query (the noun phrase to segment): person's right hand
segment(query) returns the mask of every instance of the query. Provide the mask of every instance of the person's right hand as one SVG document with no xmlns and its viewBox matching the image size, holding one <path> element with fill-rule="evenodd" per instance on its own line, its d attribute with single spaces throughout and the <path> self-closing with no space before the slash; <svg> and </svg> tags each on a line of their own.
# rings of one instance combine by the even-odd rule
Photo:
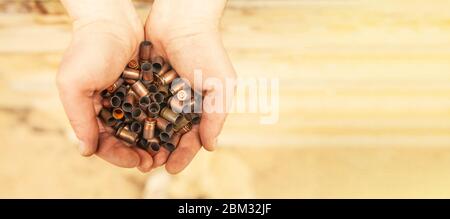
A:
<svg viewBox="0 0 450 219">
<path fill-rule="evenodd" d="M 62 60 L 57 77 L 57 84 L 61 100 L 72 127 L 80 143 L 79 150 L 82 155 L 89 156 L 95 154 L 107 161 L 118 166 L 130 168 L 135 167 L 144 172 L 151 170 L 153 161 L 151 155 L 141 149 L 126 147 L 122 142 L 106 131 L 97 118 L 97 114 L 101 108 L 99 92 L 105 89 L 116 81 L 129 61 L 137 56 L 139 44 L 144 38 L 143 26 L 129 0 L 115 0 L 113 5 L 110 0 L 98 0 L 94 1 L 84 0 L 62 0 L 65 6 L 73 20 L 73 39 Z"/>
</svg>

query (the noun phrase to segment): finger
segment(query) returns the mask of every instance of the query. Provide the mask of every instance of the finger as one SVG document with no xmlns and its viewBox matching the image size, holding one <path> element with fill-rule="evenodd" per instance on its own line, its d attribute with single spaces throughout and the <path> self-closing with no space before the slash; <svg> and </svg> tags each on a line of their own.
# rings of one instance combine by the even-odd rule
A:
<svg viewBox="0 0 450 219">
<path fill-rule="evenodd" d="M 149 153 L 139 148 L 133 148 L 133 150 L 137 152 L 140 158 L 140 162 L 137 167 L 138 169 L 139 170 L 144 173 L 149 172 L 152 168 L 153 163 L 153 159 Z"/>
<path fill-rule="evenodd" d="M 170 155 L 168 159 L 165 167 L 168 172 L 172 174 L 175 174 L 180 172 L 187 167 L 197 153 L 201 147 L 201 143 L 199 137 L 199 133 L 198 126 L 194 126 L 191 131 L 183 135 L 178 146 Z"/>
<path fill-rule="evenodd" d="M 161 166 L 165 164 L 170 154 L 170 152 L 166 149 L 163 147 L 161 147 L 159 151 L 154 157 L 153 168 L 156 168 Z"/>
<path fill-rule="evenodd" d="M 107 161 L 108 162 L 120 167 L 129 168 L 137 167 L 140 163 L 140 157 L 138 152 L 127 146 L 119 140 L 108 133 L 104 132 L 105 133 L 100 133 L 99 140 L 99 147 L 96 153 L 99 157 Z"/>
</svg>

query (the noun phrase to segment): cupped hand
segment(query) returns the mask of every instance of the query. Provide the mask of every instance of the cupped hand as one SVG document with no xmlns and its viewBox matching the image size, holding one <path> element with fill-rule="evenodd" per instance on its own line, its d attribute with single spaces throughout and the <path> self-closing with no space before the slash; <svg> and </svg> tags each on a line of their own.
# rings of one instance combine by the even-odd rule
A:
<svg viewBox="0 0 450 219">
<path fill-rule="evenodd" d="M 152 56 L 163 56 L 181 77 L 185 78 L 194 84 L 194 71 L 201 70 L 203 84 L 201 92 L 206 99 L 225 95 L 225 91 L 205 82 L 209 79 L 213 78 L 225 84 L 225 80 L 234 80 L 236 76 L 232 65 L 223 46 L 218 28 L 220 20 L 226 1 L 222 0 L 209 1 L 201 0 L 184 1 L 180 0 L 156 0 L 145 25 L 146 39 L 153 43 Z M 217 142 L 217 138 L 220 133 L 226 117 L 226 108 L 219 112 L 208 112 L 204 110 L 199 127 L 195 125 L 191 131 L 183 135 L 177 148 L 171 153 L 162 148 L 154 157 L 153 168 L 165 164 L 166 170 L 170 173 L 177 173 L 183 170 L 190 162 L 202 146 L 209 151 L 213 150 Z M 226 95 L 233 95 L 232 91 Z"/>
<path fill-rule="evenodd" d="M 74 1 L 67 0 L 63 2 L 74 21 L 74 28 L 72 41 L 63 58 L 57 77 L 57 84 L 61 100 L 71 125 L 80 141 L 79 151 L 82 155 L 87 156 L 95 154 L 107 161 L 121 167 L 136 167 L 144 172 L 151 170 L 153 161 L 151 156 L 146 152 L 140 149 L 127 147 L 119 140 L 107 131 L 97 119 L 97 114 L 101 108 L 99 92 L 105 89 L 117 80 L 128 62 L 137 55 L 139 44 L 144 38 L 143 26 L 137 16 L 132 5 L 129 1 L 116 0 L 113 6 L 109 0 L 89 1 L 80 0 Z"/>
</svg>

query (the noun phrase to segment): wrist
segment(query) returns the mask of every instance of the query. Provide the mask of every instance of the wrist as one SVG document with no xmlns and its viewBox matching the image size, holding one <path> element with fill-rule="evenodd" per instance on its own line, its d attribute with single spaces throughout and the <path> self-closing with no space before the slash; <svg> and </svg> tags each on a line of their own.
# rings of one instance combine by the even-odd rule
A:
<svg viewBox="0 0 450 219">
<path fill-rule="evenodd" d="M 151 37 L 164 44 L 174 39 L 192 35 L 218 33 L 220 22 L 220 20 L 227 0 L 192 0 L 188 1 L 184 0 L 155 0 L 153 4 L 151 12 L 145 26 L 146 31 Z"/>
</svg>

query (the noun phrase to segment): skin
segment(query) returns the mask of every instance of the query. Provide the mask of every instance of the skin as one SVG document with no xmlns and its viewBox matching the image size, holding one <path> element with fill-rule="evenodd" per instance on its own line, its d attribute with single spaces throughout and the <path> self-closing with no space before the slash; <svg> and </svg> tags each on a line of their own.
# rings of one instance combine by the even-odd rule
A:
<svg viewBox="0 0 450 219">
<path fill-rule="evenodd" d="M 139 43 L 145 39 L 150 40 L 153 44 L 152 56 L 161 55 L 171 64 L 181 77 L 185 77 L 193 83 L 193 69 L 201 69 L 203 73 L 203 81 L 208 78 L 216 78 L 222 81 L 226 79 L 235 79 L 235 72 L 223 46 L 218 29 L 221 16 L 226 3 L 226 0 L 156 0 L 146 22 L 142 24 L 129 0 L 115 0 L 113 5 L 109 0 L 61 0 L 73 21 L 73 36 L 72 41 L 63 58 L 57 77 L 57 83 L 61 101 L 74 132 L 80 141 L 79 150 L 81 155 L 88 156 L 95 154 L 104 160 L 120 167 L 131 168 L 135 167 L 143 172 L 148 172 L 153 168 L 165 165 L 167 172 L 174 174 L 180 172 L 187 166 L 202 146 L 209 151 L 214 150 L 219 135 L 226 117 L 225 113 L 203 113 L 200 125 L 196 126 L 182 137 L 176 150 L 171 153 L 163 149 L 152 157 L 149 153 L 140 149 L 128 147 L 112 135 L 99 121 L 96 116 L 101 107 L 99 92 L 113 83 L 120 75 L 124 68 L 130 60 L 137 57 Z M 207 84 L 203 84 L 204 98 L 223 94 L 223 91 Z"/>
</svg>

